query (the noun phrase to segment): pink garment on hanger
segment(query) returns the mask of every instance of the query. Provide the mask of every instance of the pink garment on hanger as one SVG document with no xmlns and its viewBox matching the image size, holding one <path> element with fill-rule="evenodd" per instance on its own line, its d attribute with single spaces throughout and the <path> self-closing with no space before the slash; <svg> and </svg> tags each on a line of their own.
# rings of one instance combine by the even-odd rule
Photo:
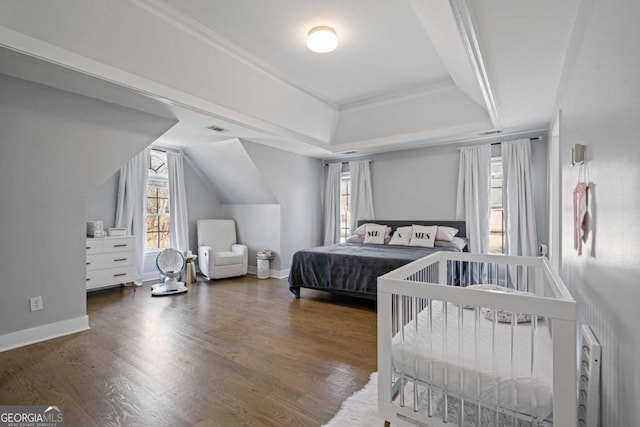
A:
<svg viewBox="0 0 640 427">
<path fill-rule="evenodd" d="M 573 192 L 573 205 L 574 227 L 574 249 L 578 250 L 578 255 L 582 255 L 582 247 L 583 237 L 587 231 L 586 227 L 587 227 L 586 219 L 588 202 L 588 184 L 584 182 L 579 182 L 576 186 Z"/>
</svg>

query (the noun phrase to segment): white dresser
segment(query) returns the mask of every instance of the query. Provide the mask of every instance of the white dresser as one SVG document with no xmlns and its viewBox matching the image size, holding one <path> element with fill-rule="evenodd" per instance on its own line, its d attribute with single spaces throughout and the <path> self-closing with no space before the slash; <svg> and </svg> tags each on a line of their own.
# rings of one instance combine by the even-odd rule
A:
<svg viewBox="0 0 640 427">
<path fill-rule="evenodd" d="M 87 290 L 99 288 L 111 285 L 133 282 L 135 277 L 135 242 L 133 236 L 125 236 L 121 237 L 86 238 L 86 286 Z"/>
</svg>

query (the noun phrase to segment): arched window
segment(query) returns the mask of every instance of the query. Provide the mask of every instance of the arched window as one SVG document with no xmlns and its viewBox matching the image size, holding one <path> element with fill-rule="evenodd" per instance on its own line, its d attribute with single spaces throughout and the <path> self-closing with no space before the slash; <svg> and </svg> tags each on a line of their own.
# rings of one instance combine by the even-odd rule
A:
<svg viewBox="0 0 640 427">
<path fill-rule="evenodd" d="M 148 174 L 146 216 L 146 244 L 145 246 L 147 250 L 161 249 L 170 247 L 170 235 L 169 231 L 170 223 L 169 205 L 170 201 L 168 183 L 168 170 L 166 160 L 166 153 L 155 150 L 151 150 L 149 163 Z"/>
</svg>

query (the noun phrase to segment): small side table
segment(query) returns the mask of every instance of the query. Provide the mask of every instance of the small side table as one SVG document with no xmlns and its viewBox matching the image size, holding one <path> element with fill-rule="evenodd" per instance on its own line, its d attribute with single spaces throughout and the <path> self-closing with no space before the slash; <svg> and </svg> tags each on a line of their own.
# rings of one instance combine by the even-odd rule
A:
<svg viewBox="0 0 640 427">
<path fill-rule="evenodd" d="M 268 279 L 270 276 L 270 260 L 273 259 L 273 255 L 272 251 L 268 250 L 264 250 L 257 253 L 257 279 Z"/>
<path fill-rule="evenodd" d="M 197 255 L 190 255 L 185 257 L 185 284 L 188 285 L 195 283 L 195 266 L 193 262 L 197 259 Z"/>
</svg>

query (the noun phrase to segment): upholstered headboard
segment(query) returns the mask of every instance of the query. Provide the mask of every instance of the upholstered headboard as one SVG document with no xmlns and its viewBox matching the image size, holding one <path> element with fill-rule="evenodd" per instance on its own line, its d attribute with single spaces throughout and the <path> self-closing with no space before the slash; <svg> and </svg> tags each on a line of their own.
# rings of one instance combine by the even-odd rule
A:
<svg viewBox="0 0 640 427">
<path fill-rule="evenodd" d="M 424 226 L 433 225 L 446 226 L 455 228 L 459 230 L 457 236 L 466 238 L 466 221 L 454 221 L 450 220 L 446 221 L 430 220 L 380 220 L 376 219 L 374 220 L 357 220 L 357 226 L 367 223 L 383 224 L 392 228 L 392 233 L 398 227 L 416 225 L 426 225 Z"/>
</svg>

